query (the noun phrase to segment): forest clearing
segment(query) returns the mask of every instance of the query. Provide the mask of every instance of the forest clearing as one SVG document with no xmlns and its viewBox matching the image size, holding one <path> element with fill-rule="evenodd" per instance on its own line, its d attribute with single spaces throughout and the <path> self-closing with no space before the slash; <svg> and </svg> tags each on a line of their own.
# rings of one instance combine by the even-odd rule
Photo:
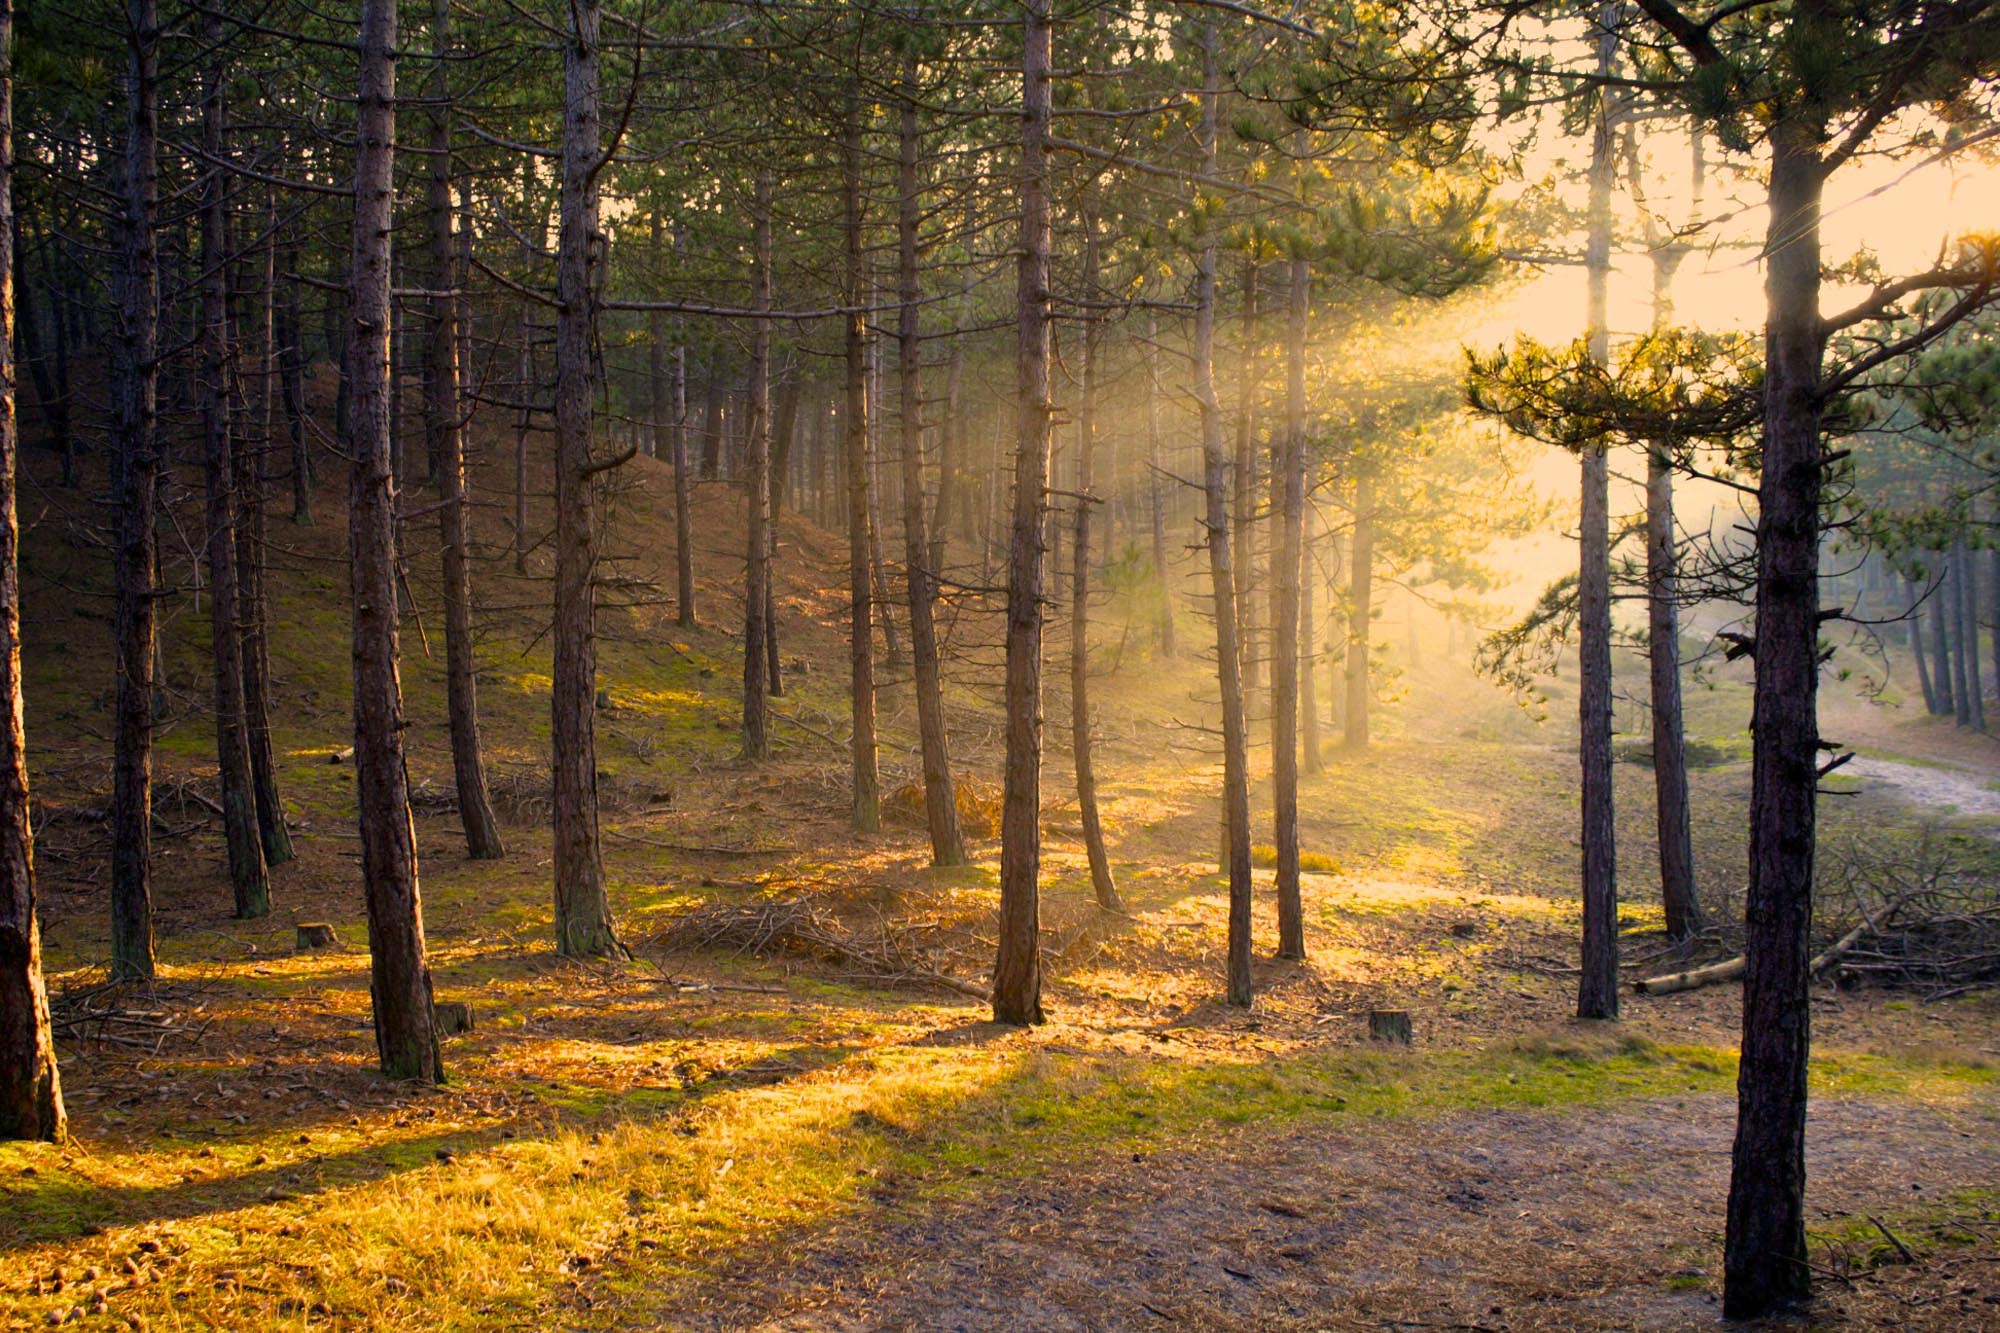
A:
<svg viewBox="0 0 2000 1333">
<path fill-rule="evenodd" d="M 0 1328 L 844 1330 L 2000 1328 L 2000 737 L 2000 231 L 2000 6 L 1966 3 L 1236 5 L 687 3 L 9 4 L 0 8 L 0 682 L 0 1226 Z"/>
</svg>

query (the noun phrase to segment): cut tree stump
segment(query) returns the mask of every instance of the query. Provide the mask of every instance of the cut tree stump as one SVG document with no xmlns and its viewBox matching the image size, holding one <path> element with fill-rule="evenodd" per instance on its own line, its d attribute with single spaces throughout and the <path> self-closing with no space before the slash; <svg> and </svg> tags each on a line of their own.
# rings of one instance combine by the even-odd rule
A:
<svg viewBox="0 0 2000 1333">
<path fill-rule="evenodd" d="M 329 765 L 337 766 L 352 761 L 354 754 L 354 749 L 351 745 L 330 752 L 327 761 Z"/>
<path fill-rule="evenodd" d="M 471 1031 L 473 1024 L 469 1004 L 465 1002 L 438 1002 L 434 1005 L 438 1032 L 446 1036 Z"/>
<path fill-rule="evenodd" d="M 339 941 L 333 925 L 325 923 L 299 923 L 296 928 L 296 949 L 302 951 L 329 948 L 337 946 Z"/>
<path fill-rule="evenodd" d="M 1406 1010 L 1370 1010 L 1368 1017 L 1370 1038 L 1374 1040 L 1409 1045 L 1413 1042 L 1411 1018 Z"/>
</svg>

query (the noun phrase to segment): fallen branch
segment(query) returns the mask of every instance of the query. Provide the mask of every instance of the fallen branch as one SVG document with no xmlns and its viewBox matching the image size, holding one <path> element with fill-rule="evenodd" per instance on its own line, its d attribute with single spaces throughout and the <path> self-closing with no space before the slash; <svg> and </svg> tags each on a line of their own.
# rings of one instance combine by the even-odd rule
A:
<svg viewBox="0 0 2000 1333">
<path fill-rule="evenodd" d="M 1635 981 L 1634 992 L 1655 996 L 1692 990 L 1741 978 L 1747 967 L 1747 957 L 1739 956 L 1733 959 L 1681 972 Z M 1809 976 L 1815 976 L 1855 948 L 1862 940 L 1888 922 L 1903 905 L 1903 900 L 1897 900 L 1874 917 L 1868 917 L 1809 963 Z"/>
</svg>

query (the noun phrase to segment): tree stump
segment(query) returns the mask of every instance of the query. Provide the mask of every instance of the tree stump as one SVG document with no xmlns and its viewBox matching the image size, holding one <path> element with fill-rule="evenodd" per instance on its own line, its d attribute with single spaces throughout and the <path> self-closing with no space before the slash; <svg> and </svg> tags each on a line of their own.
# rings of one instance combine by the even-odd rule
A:
<svg viewBox="0 0 2000 1333">
<path fill-rule="evenodd" d="M 326 923 L 299 923 L 296 928 L 296 936 L 295 947 L 297 951 L 307 951 L 335 947 L 339 942 L 334 927 Z"/>
<path fill-rule="evenodd" d="M 473 1025 L 469 1004 L 465 1002 L 437 1002 L 434 1008 L 439 1035 L 448 1036 L 470 1031 Z"/>
<path fill-rule="evenodd" d="M 1377 1010 L 1369 1011 L 1369 1035 L 1372 1040 L 1411 1045 L 1413 1040 L 1411 1019 L 1407 1010 Z"/>
</svg>

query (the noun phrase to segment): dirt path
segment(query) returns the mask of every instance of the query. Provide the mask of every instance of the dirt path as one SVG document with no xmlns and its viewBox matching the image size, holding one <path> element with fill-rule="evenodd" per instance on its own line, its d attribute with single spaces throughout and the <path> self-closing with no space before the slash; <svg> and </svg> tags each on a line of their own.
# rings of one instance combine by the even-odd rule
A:
<svg viewBox="0 0 2000 1333">
<path fill-rule="evenodd" d="M 1938 766 L 1912 764 L 1858 754 L 1846 767 L 1846 771 L 1871 783 L 1880 783 L 1892 789 L 1898 798 L 1928 814 L 1942 816 L 1951 814 L 1986 819 L 2000 819 L 2000 791 L 1989 785 L 1994 775 Z"/>
<path fill-rule="evenodd" d="M 668 1327 L 794 1333 L 872 1330 L 1374 1329 L 1404 1327 L 1499 1330 L 1712 1328 L 1734 1100 L 1710 1095 L 1687 1100 L 1552 1112 L 1488 1111 L 1425 1122 L 1341 1123 L 1337 1117 L 1267 1133 L 1250 1126 L 1211 1151 L 1112 1161 L 1055 1178 L 999 1188 L 978 1200 L 904 1214 L 886 1199 L 883 1214 L 754 1258 L 702 1285 L 703 1298 L 651 1313 Z M 1950 1189 L 2000 1180 L 2000 1096 L 1948 1112 L 1900 1103 L 1824 1099 L 1814 1108 L 1809 1151 L 1812 1220 L 1864 1213 L 1906 1218 Z M 1850 1288 L 1826 1282 L 1814 1322 L 1892 1317 L 1898 1328 L 2000 1329 L 2000 1264 L 1989 1247 L 1965 1253 L 1946 1284 L 1914 1269 L 1924 1303 L 1899 1295 L 1894 1274 Z"/>
</svg>

